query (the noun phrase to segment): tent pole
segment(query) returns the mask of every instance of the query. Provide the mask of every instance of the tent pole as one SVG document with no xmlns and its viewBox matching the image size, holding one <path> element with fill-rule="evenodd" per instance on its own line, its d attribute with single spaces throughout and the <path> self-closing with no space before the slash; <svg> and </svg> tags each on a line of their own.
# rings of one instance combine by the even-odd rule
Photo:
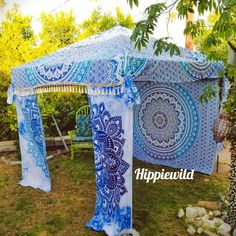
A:
<svg viewBox="0 0 236 236">
<path fill-rule="evenodd" d="M 57 131 L 59 135 L 66 150 L 67 151 L 69 151 L 65 141 L 62 135 L 58 125 L 53 115 L 52 114 L 52 118 L 55 124 Z"/>
</svg>

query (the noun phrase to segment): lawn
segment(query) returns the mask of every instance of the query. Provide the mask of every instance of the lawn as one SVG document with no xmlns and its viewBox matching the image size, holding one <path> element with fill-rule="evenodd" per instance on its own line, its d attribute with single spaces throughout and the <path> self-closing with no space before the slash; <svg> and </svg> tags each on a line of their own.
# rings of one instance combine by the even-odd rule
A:
<svg viewBox="0 0 236 236">
<path fill-rule="evenodd" d="M 4 164 L 0 164 L 0 235 L 3 236 L 31 236 L 68 235 L 79 236 L 106 235 L 103 233 L 97 233 L 85 227 L 86 222 L 92 217 L 94 209 L 95 195 L 95 176 L 93 158 L 91 154 L 84 157 L 78 157 L 71 161 L 68 156 L 55 157 L 49 161 L 49 166 L 52 179 L 53 189 L 51 193 L 47 193 L 27 187 L 22 187 L 17 184 L 21 174 L 20 166 L 9 166 Z M 221 174 L 214 174 L 210 177 L 202 174 L 195 174 L 195 179 L 191 181 L 160 181 L 154 184 L 151 183 L 147 184 L 143 181 L 133 179 L 133 224 L 135 229 L 139 231 L 141 236 L 183 236 L 187 235 L 184 222 L 176 217 L 177 212 L 179 208 L 185 207 L 189 204 L 195 204 L 199 200 L 218 200 L 217 193 L 226 191 L 228 186 L 228 177 Z M 161 169 L 163 167 L 148 164 L 134 159 L 134 170 L 137 168 L 147 168 L 152 171 Z"/>
</svg>

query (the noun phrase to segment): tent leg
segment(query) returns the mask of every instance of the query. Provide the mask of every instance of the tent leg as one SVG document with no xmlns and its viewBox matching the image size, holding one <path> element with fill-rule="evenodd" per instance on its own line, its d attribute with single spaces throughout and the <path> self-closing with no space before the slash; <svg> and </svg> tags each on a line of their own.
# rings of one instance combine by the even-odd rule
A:
<svg viewBox="0 0 236 236">
<path fill-rule="evenodd" d="M 54 122 L 58 133 L 60 137 L 65 148 L 67 152 L 69 151 L 65 141 L 62 135 L 58 125 L 55 118 L 54 117 L 53 115 L 52 118 Z"/>
</svg>

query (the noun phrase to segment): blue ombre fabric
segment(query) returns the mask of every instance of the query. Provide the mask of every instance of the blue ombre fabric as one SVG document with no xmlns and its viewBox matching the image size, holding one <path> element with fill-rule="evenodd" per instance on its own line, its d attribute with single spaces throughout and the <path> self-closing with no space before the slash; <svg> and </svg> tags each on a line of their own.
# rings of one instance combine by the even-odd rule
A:
<svg viewBox="0 0 236 236">
<path fill-rule="evenodd" d="M 134 49 L 134 45 L 130 42 L 130 38 L 132 31 L 123 27 L 114 27 L 114 28 L 75 43 L 57 51 L 26 64 L 13 68 L 12 72 L 11 89 L 9 92 L 9 98 L 14 94 L 19 93 L 24 96 L 24 91 L 36 88 L 38 86 L 56 84 L 79 84 L 87 86 L 99 85 L 102 86 L 116 86 L 124 82 L 123 80 L 128 74 L 134 78 L 142 72 L 142 79 L 153 80 L 158 76 L 158 82 L 172 82 L 176 83 L 185 82 L 192 82 L 200 80 L 207 80 L 210 78 L 217 78 L 224 67 L 223 62 L 217 62 L 207 61 L 205 56 L 199 53 L 180 48 L 181 55 L 173 55 L 172 57 L 167 53 L 157 56 L 153 55 L 153 48 L 154 40 L 152 37 L 147 47 L 138 52 Z"/>
<path fill-rule="evenodd" d="M 217 89 L 217 79 L 209 81 L 200 81 L 192 83 L 170 83 L 148 82 L 140 82 L 136 83 L 140 92 L 141 102 L 139 105 L 135 105 L 134 110 L 134 156 L 141 160 L 155 164 L 178 168 L 184 168 L 189 170 L 193 169 L 202 173 L 211 174 L 214 168 L 215 160 L 218 150 L 218 146 L 214 140 L 212 129 L 214 120 L 218 117 L 219 111 L 219 97 L 216 97 L 207 103 L 199 104 L 198 99 L 206 85 L 210 85 L 213 89 Z"/>
<path fill-rule="evenodd" d="M 41 189 L 47 192 L 51 192 L 51 181 L 46 158 L 46 149 L 44 137 L 44 132 L 40 112 L 35 94 L 30 96 L 25 96 L 19 97 L 17 96 L 15 101 L 16 103 L 17 111 L 18 125 L 20 144 L 22 167 L 22 180 L 18 183 L 24 186 L 29 186 Z"/>
<path fill-rule="evenodd" d="M 104 231 L 109 235 L 113 236 L 118 235 L 120 231 L 132 228 L 132 178 L 133 142 L 133 101 L 132 103 L 125 92 L 122 96 L 89 96 L 89 101 L 90 103 L 94 144 L 95 167 L 96 175 L 96 199 L 95 212 L 93 217 L 87 224 L 87 226 L 97 231 Z"/>
</svg>

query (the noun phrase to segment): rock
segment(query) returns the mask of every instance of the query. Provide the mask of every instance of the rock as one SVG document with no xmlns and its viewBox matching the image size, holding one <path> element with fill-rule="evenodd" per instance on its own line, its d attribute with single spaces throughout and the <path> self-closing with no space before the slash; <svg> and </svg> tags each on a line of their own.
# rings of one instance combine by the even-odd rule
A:
<svg viewBox="0 0 236 236">
<path fill-rule="evenodd" d="M 225 194 L 221 193 L 217 194 L 219 195 L 221 201 L 223 202 L 227 199 L 226 198 Z"/>
<path fill-rule="evenodd" d="M 193 226 L 189 226 L 187 229 L 187 231 L 190 235 L 194 235 L 196 232 L 196 231 Z"/>
<path fill-rule="evenodd" d="M 226 196 L 225 195 L 221 195 L 220 198 L 220 199 L 223 203 L 226 199 Z"/>
<path fill-rule="evenodd" d="M 224 203 L 227 207 L 229 204 L 228 200 L 224 200 Z"/>
<path fill-rule="evenodd" d="M 213 201 L 198 201 L 197 205 L 200 207 L 202 207 L 213 210 L 217 210 L 218 208 L 217 202 Z"/>
<path fill-rule="evenodd" d="M 209 211 L 208 215 L 210 216 L 208 217 L 212 217 L 214 215 L 212 211 Z"/>
<path fill-rule="evenodd" d="M 201 207 L 196 207 L 195 209 L 197 210 L 199 218 L 200 217 L 208 214 L 207 213 L 207 212 L 205 208 Z"/>
<path fill-rule="evenodd" d="M 218 231 L 220 235 L 225 236 L 228 234 L 229 234 L 229 233 L 231 230 L 231 226 L 229 224 L 225 223 L 224 223 L 219 227 Z"/>
<path fill-rule="evenodd" d="M 213 212 L 214 216 L 220 216 L 221 215 L 221 211 L 217 210 L 214 210 Z"/>
<path fill-rule="evenodd" d="M 204 234 L 202 235 L 207 236 L 218 236 L 218 235 L 212 232 L 208 231 L 204 231 Z"/>
<path fill-rule="evenodd" d="M 200 218 L 203 220 L 209 219 L 209 215 L 204 215 L 204 216 Z"/>
<path fill-rule="evenodd" d="M 195 224 L 195 218 L 186 218 L 185 221 L 187 224 Z"/>
<path fill-rule="evenodd" d="M 179 208 L 178 214 L 178 218 L 182 218 L 185 214 L 184 210 L 181 208 L 180 210 Z"/>
<path fill-rule="evenodd" d="M 214 218 L 213 220 L 215 223 L 215 224 L 217 227 L 225 223 L 224 222 L 222 219 L 218 218 Z"/>
<path fill-rule="evenodd" d="M 227 219 L 227 215 L 224 215 L 220 218 L 224 221 Z"/>
<path fill-rule="evenodd" d="M 197 217 L 196 219 L 195 217 L 194 225 L 198 227 L 200 227 L 202 224 L 202 218 L 201 217 Z"/>
<path fill-rule="evenodd" d="M 204 179 L 205 182 L 209 182 L 211 180 L 209 179 Z"/>
<path fill-rule="evenodd" d="M 194 218 L 198 216 L 198 212 L 196 208 L 192 207 L 187 207 L 186 210 L 186 217 L 189 218 Z"/>
<path fill-rule="evenodd" d="M 198 234 L 202 234 L 203 232 L 203 230 L 200 226 L 197 231 Z"/>
<path fill-rule="evenodd" d="M 215 227 L 215 222 L 212 220 L 205 219 L 204 221 L 203 219 L 203 224 L 204 228 L 210 229 L 214 229 Z"/>
<path fill-rule="evenodd" d="M 236 229 L 234 229 L 233 234 L 233 236 L 236 236 Z"/>
<path fill-rule="evenodd" d="M 225 211 L 222 211 L 222 215 L 226 215 L 226 217 L 228 213 L 225 209 Z"/>
<path fill-rule="evenodd" d="M 129 235 L 136 236 L 140 236 L 139 232 L 134 229 L 126 229 L 128 230 L 124 230 L 120 232 L 118 236 L 131 236 Z"/>
</svg>

